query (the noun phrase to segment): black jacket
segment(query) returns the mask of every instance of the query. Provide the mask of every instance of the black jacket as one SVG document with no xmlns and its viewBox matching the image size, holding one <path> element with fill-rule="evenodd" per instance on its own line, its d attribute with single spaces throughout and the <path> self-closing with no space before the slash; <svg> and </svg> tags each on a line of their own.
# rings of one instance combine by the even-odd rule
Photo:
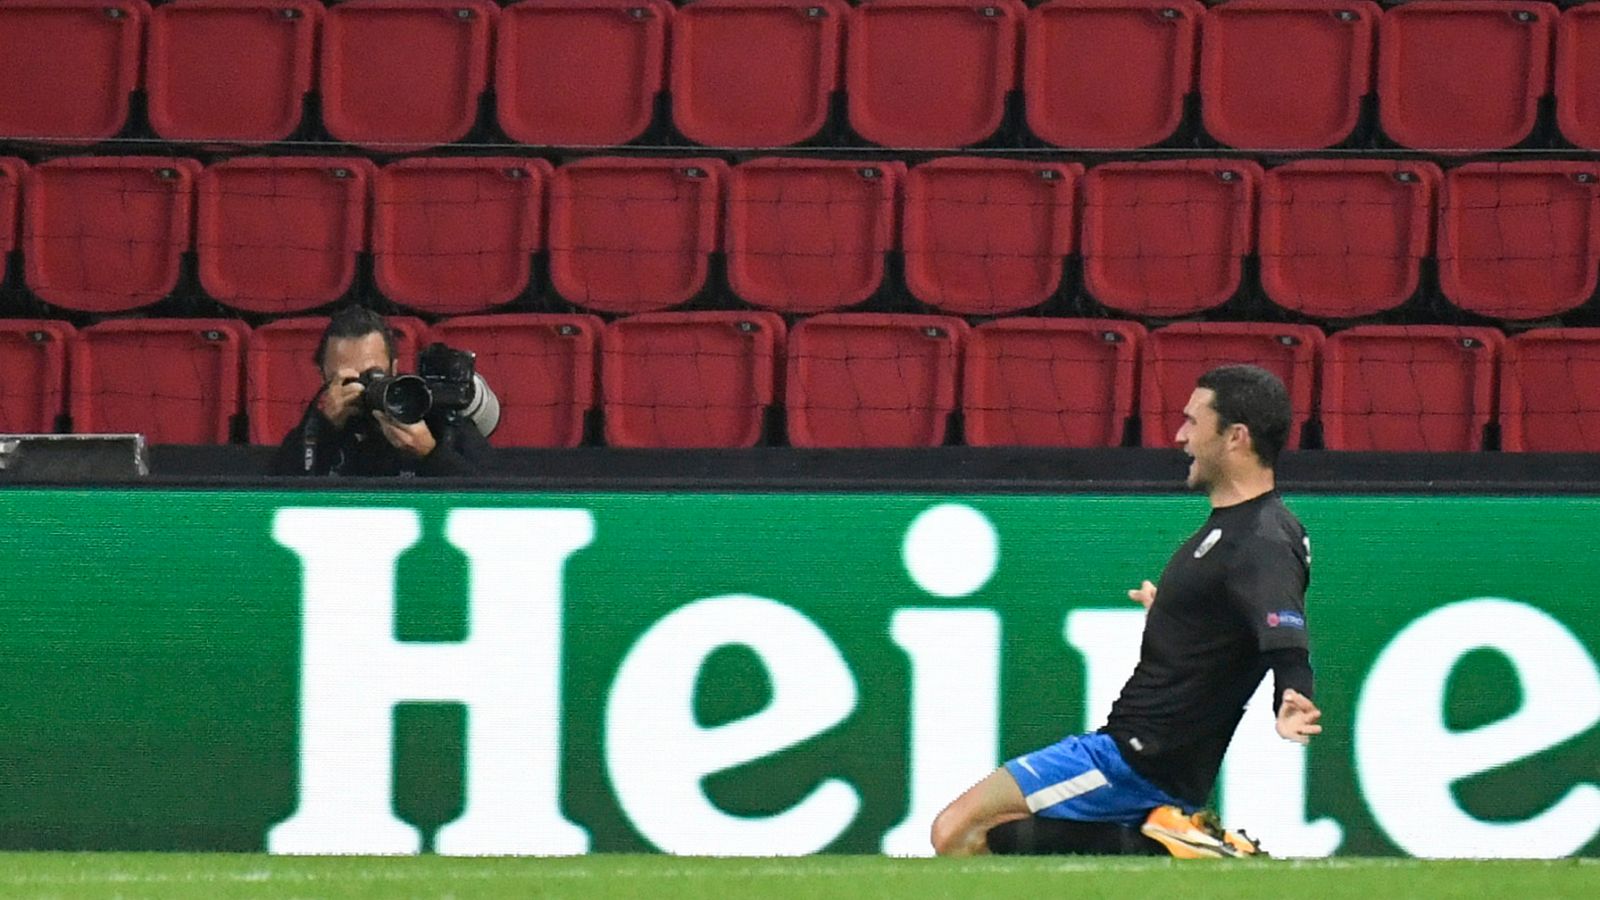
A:
<svg viewBox="0 0 1600 900">
<path fill-rule="evenodd" d="M 284 439 L 273 459 L 269 474 L 285 476 L 309 475 L 376 476 L 414 475 L 421 476 L 466 476 L 484 474 L 490 466 L 492 451 L 487 441 L 470 422 L 457 422 L 431 417 L 426 420 L 436 440 L 436 448 L 427 456 L 418 460 L 389 444 L 376 423 L 363 413 L 353 416 L 342 430 L 335 429 L 312 404 L 301 421 Z M 308 448 L 307 427 L 313 432 Z"/>
</svg>

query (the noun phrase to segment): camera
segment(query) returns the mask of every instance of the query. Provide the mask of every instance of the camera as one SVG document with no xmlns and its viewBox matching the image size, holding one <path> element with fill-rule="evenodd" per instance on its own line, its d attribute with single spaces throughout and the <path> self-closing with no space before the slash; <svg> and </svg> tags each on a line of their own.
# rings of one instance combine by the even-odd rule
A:
<svg viewBox="0 0 1600 900">
<path fill-rule="evenodd" d="M 419 354 L 416 374 L 391 375 L 380 368 L 372 368 L 361 374 L 359 381 L 363 385 L 362 404 L 367 410 L 383 412 L 403 424 L 415 424 L 434 412 L 468 420 L 487 437 L 498 425 L 499 407 L 497 399 L 484 380 L 475 370 L 475 354 L 436 342 L 428 346 Z"/>
</svg>

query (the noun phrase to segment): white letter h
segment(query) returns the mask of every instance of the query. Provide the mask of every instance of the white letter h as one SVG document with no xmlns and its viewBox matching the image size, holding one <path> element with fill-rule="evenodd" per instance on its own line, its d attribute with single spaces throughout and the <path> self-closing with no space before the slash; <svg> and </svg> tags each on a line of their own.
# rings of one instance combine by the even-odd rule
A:
<svg viewBox="0 0 1600 900">
<path fill-rule="evenodd" d="M 588 833 L 560 815 L 559 804 L 562 577 L 565 560 L 593 540 L 594 522 L 588 511 L 567 509 L 454 510 L 445 522 L 447 538 L 470 562 L 470 624 L 467 640 L 447 643 L 402 642 L 395 639 L 395 574 L 399 556 L 421 537 L 417 512 L 403 509 L 287 508 L 276 514 L 273 539 L 299 556 L 304 570 L 298 808 L 268 833 L 268 852 L 295 854 L 412 854 L 421 850 L 420 832 L 394 815 L 392 801 L 392 717 L 395 704 L 408 701 L 459 702 L 467 706 L 467 749 L 464 812 L 438 832 L 435 850 L 446 855 L 577 854 L 588 850 Z"/>
</svg>

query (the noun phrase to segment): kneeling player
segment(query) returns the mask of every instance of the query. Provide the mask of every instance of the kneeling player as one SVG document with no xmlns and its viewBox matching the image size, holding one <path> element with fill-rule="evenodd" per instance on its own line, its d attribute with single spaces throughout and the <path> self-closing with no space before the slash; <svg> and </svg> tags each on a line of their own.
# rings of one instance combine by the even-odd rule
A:
<svg viewBox="0 0 1600 900">
<path fill-rule="evenodd" d="M 1149 847 L 1111 828 L 1134 829 L 1178 856 L 1240 856 L 1256 852 L 1254 842 L 1223 832 L 1213 815 L 1201 812 L 1246 703 L 1269 668 L 1275 675 L 1276 730 L 1283 738 L 1304 743 L 1321 730 L 1313 689 L 1304 595 L 1310 579 L 1310 538 L 1276 492 L 1274 467 L 1289 430 L 1291 414 L 1288 394 L 1279 378 L 1254 366 L 1225 366 L 1202 376 L 1188 401 L 1175 442 L 1191 457 L 1187 485 L 1207 493 L 1212 515 L 1169 559 L 1157 587 L 1147 581 L 1128 595 L 1148 610 L 1138 664 L 1099 733 L 1073 736 L 1010 761 L 954 801 L 934 821 L 932 841 L 941 856 L 989 852 L 991 828 L 1013 840 L 1019 827 L 1037 834 L 1041 828 L 1011 825 L 1034 816 L 1080 823 L 1103 823 L 1100 831 L 1086 826 L 1055 834 L 1082 841 L 1084 847 Z"/>
</svg>

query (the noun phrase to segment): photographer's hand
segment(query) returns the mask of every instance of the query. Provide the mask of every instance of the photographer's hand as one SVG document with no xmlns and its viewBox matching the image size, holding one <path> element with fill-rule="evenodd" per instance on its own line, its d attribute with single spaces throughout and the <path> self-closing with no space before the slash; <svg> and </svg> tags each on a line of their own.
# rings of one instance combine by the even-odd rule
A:
<svg viewBox="0 0 1600 900">
<path fill-rule="evenodd" d="M 385 413 L 374 411 L 373 415 L 380 425 L 386 439 L 396 448 L 419 459 L 427 457 L 436 447 L 436 440 L 425 420 L 408 425 L 398 422 L 391 416 Z"/>
<path fill-rule="evenodd" d="M 350 418 L 360 410 L 360 398 L 365 388 L 359 381 L 360 373 L 353 369 L 340 369 L 324 388 L 317 401 L 317 409 L 326 420 L 337 429 L 342 429 Z"/>
</svg>

